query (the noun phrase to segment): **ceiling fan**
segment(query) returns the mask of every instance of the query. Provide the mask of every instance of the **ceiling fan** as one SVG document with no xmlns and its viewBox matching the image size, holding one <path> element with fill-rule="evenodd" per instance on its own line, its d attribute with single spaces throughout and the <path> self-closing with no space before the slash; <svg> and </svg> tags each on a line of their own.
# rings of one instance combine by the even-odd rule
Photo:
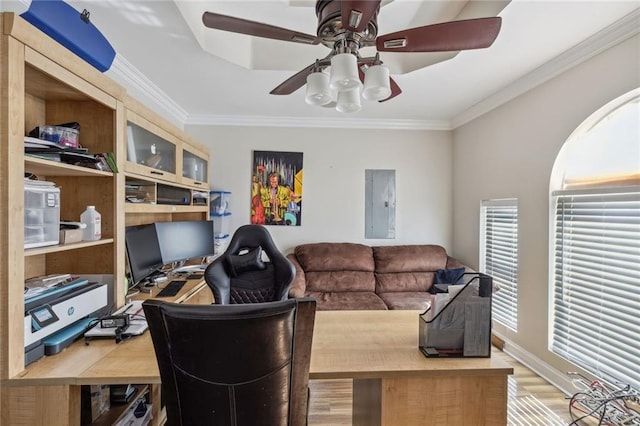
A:
<svg viewBox="0 0 640 426">
<path fill-rule="evenodd" d="M 491 17 L 447 22 L 408 29 L 384 35 L 378 36 L 377 16 L 380 10 L 380 0 L 317 0 L 315 8 L 318 21 L 316 36 L 288 29 L 235 17 L 209 12 L 204 13 L 202 19 L 205 27 L 259 37 L 306 44 L 316 45 L 321 43 L 331 49 L 327 56 L 314 62 L 286 80 L 269 93 L 277 95 L 289 95 L 306 84 L 316 84 L 307 79 L 312 74 L 321 74 L 324 70 L 332 65 L 331 88 L 335 90 L 333 74 L 342 64 L 338 59 L 353 62 L 356 75 L 357 83 L 344 81 L 335 83 L 339 89 L 350 88 L 364 80 L 367 89 L 366 75 L 370 69 L 374 69 L 382 64 L 378 53 L 372 57 L 362 57 L 359 52 L 360 48 L 374 46 L 378 52 L 436 52 L 465 50 L 489 47 L 497 37 L 501 24 L 501 17 Z M 386 71 L 377 78 L 386 84 L 386 90 L 377 90 L 372 98 L 381 102 L 394 98 L 401 93 L 401 89 Z M 325 105 L 318 100 L 318 105 Z"/>
</svg>

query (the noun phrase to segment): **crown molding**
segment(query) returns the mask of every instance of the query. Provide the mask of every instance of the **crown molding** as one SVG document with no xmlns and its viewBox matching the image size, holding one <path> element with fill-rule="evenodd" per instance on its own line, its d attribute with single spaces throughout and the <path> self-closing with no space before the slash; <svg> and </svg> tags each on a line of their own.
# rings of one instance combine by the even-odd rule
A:
<svg viewBox="0 0 640 426">
<path fill-rule="evenodd" d="M 631 13 L 561 54 L 519 79 L 466 110 L 451 120 L 452 128 L 457 128 L 479 117 L 568 70 L 618 44 L 640 33 L 640 9 L 636 9 Z"/>
<path fill-rule="evenodd" d="M 364 129 L 425 130 L 453 130 L 479 117 L 608 49 L 640 33 L 640 8 L 561 54 L 519 79 L 469 108 L 451 120 L 421 120 L 338 118 L 295 117 L 239 116 L 204 114 L 189 114 L 123 57 L 117 54 L 109 73 L 124 85 L 138 92 L 180 126 L 191 125 L 243 126 L 266 127 L 348 128 Z"/>
<path fill-rule="evenodd" d="M 165 112 L 167 117 L 183 128 L 187 125 L 247 126 L 260 127 L 339 128 L 370 129 L 415 130 L 452 130 L 451 123 L 447 120 L 417 120 L 385 119 L 335 118 L 292 117 L 252 116 L 240 116 L 205 114 L 189 114 L 122 56 L 117 54 L 111 67 L 108 72 L 114 79 L 147 99 L 157 108 Z"/>
<path fill-rule="evenodd" d="M 138 93 L 149 101 L 153 105 L 147 105 L 154 109 L 163 111 L 166 118 L 174 122 L 183 128 L 189 114 L 171 98 L 121 55 L 117 53 L 111 67 L 107 72 L 111 77 L 122 85 Z"/>
<path fill-rule="evenodd" d="M 301 117 L 244 116 L 203 115 L 193 114 L 186 120 L 185 125 L 206 125 L 231 126 L 276 127 L 332 128 L 375 129 L 414 130 L 452 130 L 450 122 L 446 120 L 411 120 L 389 119 L 366 119 L 335 117 L 327 118 Z"/>
</svg>

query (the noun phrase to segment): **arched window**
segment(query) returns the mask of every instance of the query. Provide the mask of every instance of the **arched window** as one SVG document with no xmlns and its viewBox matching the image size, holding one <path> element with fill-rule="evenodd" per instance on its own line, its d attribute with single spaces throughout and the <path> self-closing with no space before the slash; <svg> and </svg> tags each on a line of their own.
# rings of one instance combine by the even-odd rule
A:
<svg viewBox="0 0 640 426">
<path fill-rule="evenodd" d="M 640 354 L 640 89 L 636 89 L 604 106 L 577 128 L 561 149 L 553 168 L 550 185 L 551 208 L 550 227 L 550 274 L 551 296 L 550 350 L 587 371 L 605 380 L 622 382 L 640 389 L 640 370 L 637 365 Z"/>
</svg>

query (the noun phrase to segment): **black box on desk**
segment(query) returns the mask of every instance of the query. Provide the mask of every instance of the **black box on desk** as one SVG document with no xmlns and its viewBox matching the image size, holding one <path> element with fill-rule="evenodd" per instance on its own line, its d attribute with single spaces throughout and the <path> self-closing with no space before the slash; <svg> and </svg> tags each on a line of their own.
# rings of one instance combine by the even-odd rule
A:
<svg viewBox="0 0 640 426">
<path fill-rule="evenodd" d="M 95 422 L 101 415 L 110 409 L 110 390 L 109 385 L 81 385 L 81 423 L 86 424 Z"/>
</svg>

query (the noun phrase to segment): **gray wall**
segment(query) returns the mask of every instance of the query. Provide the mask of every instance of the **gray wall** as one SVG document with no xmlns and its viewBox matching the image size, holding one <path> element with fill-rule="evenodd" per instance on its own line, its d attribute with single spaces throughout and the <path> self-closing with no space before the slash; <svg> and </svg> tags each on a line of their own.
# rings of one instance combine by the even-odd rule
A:
<svg viewBox="0 0 640 426">
<path fill-rule="evenodd" d="M 454 131 L 453 208 L 453 250 L 461 260 L 477 267 L 479 263 L 479 209 L 481 200 L 496 198 L 517 198 L 519 202 L 519 229 L 518 332 L 514 333 L 502 327 L 495 327 L 496 332 L 503 334 L 513 345 L 514 350 L 523 351 L 529 358 L 529 363 L 544 369 L 550 367 L 563 372 L 574 369 L 547 350 L 549 277 L 549 186 L 552 167 L 560 148 L 573 131 L 592 113 L 610 101 L 640 85 L 640 36 L 635 36 L 566 72 Z"/>
<path fill-rule="evenodd" d="M 290 151 L 303 153 L 304 186 L 302 208 L 302 227 L 269 226 L 269 230 L 282 251 L 290 253 L 297 244 L 320 241 L 361 242 L 372 245 L 427 243 L 439 244 L 448 249 L 451 245 L 452 190 L 451 179 L 452 133 L 447 131 L 398 130 L 360 130 L 356 129 L 193 126 L 185 128 L 189 133 L 211 149 L 210 183 L 214 189 L 232 191 L 230 208 L 232 215 L 231 230 L 250 222 L 250 197 L 253 150 Z M 365 169 L 396 169 L 396 239 L 364 239 Z"/>
<path fill-rule="evenodd" d="M 515 333 L 497 325 L 494 330 L 507 339 L 507 349 L 551 381 L 567 390 L 571 389 L 563 372 L 576 369 L 547 351 L 548 318 L 549 243 L 549 179 L 555 159 L 564 141 L 593 112 L 611 100 L 640 85 L 640 37 L 636 36 L 609 49 L 452 132 L 438 131 L 327 129 L 252 127 L 188 126 L 186 130 L 212 149 L 210 179 L 214 188 L 232 191 L 232 229 L 249 222 L 249 205 L 252 149 L 304 152 L 304 186 L 303 225 L 299 227 L 269 227 L 277 244 L 287 253 L 300 243 L 323 241 L 344 241 L 385 244 L 435 243 L 444 245 L 450 253 L 473 267 L 479 266 L 479 206 L 482 199 L 516 197 L 519 201 L 519 331 Z M 364 240 L 364 169 L 397 169 L 397 238 L 393 240 Z"/>
</svg>

